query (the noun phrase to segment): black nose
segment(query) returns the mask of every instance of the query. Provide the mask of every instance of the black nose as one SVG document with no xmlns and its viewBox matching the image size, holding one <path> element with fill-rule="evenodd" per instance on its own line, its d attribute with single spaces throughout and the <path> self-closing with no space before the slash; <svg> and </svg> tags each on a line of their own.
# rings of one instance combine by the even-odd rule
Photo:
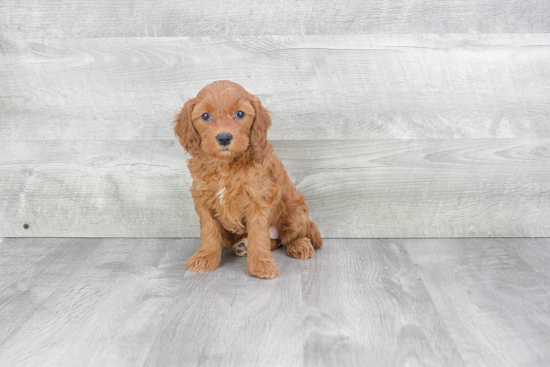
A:
<svg viewBox="0 0 550 367">
<path fill-rule="evenodd" d="M 232 136 L 230 133 L 221 133 L 216 136 L 216 139 L 220 145 L 225 146 L 229 145 L 231 142 L 233 137 Z"/>
</svg>

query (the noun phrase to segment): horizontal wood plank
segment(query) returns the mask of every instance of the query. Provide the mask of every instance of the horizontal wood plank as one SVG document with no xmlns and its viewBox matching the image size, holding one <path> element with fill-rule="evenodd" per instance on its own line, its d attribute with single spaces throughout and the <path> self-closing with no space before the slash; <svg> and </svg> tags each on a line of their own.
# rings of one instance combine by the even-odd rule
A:
<svg viewBox="0 0 550 367">
<path fill-rule="evenodd" d="M 426 140 L 274 141 L 275 151 L 280 156 L 296 186 L 306 195 L 311 215 L 325 237 L 486 237 L 549 236 L 550 230 L 550 139 L 465 139 L 461 140 Z M 2 148 L 5 153 L 0 158 L 0 236 L 105 236 L 198 237 L 199 225 L 188 190 L 191 183 L 185 160 L 187 156 L 175 141 L 97 141 L 59 142 L 4 142 Z"/>
<path fill-rule="evenodd" d="M 118 1 L 100 0 L 89 2 L 69 0 L 45 1 L 15 0 L 4 0 L 0 9 L 0 33 L 11 38 L 117 37 L 143 37 L 225 35 L 322 34 L 415 33 L 503 33 L 550 32 L 550 4 L 543 0 L 532 0 L 520 3 L 513 0 L 466 0 L 458 1 L 354 0 L 338 3 L 328 0 L 308 0 L 296 2 L 263 0 L 240 2 L 231 1 L 163 0 Z"/>
<path fill-rule="evenodd" d="M 240 83 L 251 92 L 258 95 L 273 113 L 274 123 L 269 136 L 277 140 L 312 139 L 371 139 L 534 138 L 550 138 L 550 34 L 504 35 L 390 35 L 144 38 L 37 40 L 0 40 L 0 110 L 0 141 L 77 140 L 125 140 L 174 139 L 170 123 L 184 101 L 194 96 L 205 85 L 215 80 L 228 79 Z"/>
</svg>

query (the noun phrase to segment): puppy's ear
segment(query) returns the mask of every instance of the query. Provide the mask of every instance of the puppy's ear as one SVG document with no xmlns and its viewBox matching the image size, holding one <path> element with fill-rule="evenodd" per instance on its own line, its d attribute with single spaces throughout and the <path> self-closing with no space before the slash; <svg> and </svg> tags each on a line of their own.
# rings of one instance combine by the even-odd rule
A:
<svg viewBox="0 0 550 367">
<path fill-rule="evenodd" d="M 181 144 L 187 152 L 194 156 L 198 155 L 200 151 L 200 137 L 192 123 L 191 114 L 195 103 L 195 99 L 191 99 L 186 102 L 181 110 L 174 120 L 174 131 Z"/>
<path fill-rule="evenodd" d="M 256 158 L 261 161 L 265 156 L 270 146 L 267 140 L 267 131 L 271 124 L 270 112 L 262 106 L 261 102 L 258 98 L 254 97 L 251 102 L 255 110 L 255 115 L 250 134 L 250 141 Z"/>
</svg>

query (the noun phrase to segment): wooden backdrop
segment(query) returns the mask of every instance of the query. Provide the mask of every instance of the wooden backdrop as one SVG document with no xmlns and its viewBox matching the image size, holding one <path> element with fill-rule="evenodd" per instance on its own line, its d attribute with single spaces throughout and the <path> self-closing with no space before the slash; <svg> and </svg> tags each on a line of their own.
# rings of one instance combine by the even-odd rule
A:
<svg viewBox="0 0 550 367">
<path fill-rule="evenodd" d="M 307 197 L 311 215 L 325 237 L 550 236 L 550 3 L 546 0 L 382 1 L 378 0 L 234 1 L 164 0 L 116 1 L 58 1 L 2 0 L 0 12 L 0 236 L 126 236 L 197 237 L 200 230 L 188 188 L 191 184 L 185 161 L 188 157 L 172 135 L 171 120 L 180 107 L 206 84 L 219 79 L 232 79 L 260 97 L 274 115 L 269 136 L 295 184 Z"/>
</svg>

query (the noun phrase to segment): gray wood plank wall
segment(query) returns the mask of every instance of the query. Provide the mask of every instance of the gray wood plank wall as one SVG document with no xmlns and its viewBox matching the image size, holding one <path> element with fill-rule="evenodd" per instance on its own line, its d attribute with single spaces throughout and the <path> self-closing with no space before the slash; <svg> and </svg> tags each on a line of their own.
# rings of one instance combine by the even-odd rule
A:
<svg viewBox="0 0 550 367">
<path fill-rule="evenodd" d="M 96 2 L 60 1 L 6 1 L 0 8 L 0 236 L 130 236 L 189 237 L 198 235 L 198 222 L 188 190 L 191 181 L 185 165 L 188 157 L 174 139 L 170 121 L 183 103 L 207 83 L 219 79 L 232 79 L 259 96 L 273 113 L 273 127 L 268 134 L 298 188 L 306 194 L 311 214 L 325 237 L 550 236 L 550 2 L 481 1 L 435 2 L 352 1 L 336 7 L 327 1 L 293 3 L 258 1 L 249 3 L 150 1 L 112 3 L 104 0 Z"/>
<path fill-rule="evenodd" d="M 475 33 L 544 33 L 550 30 L 550 4 L 545 0 L 532 0 L 520 2 L 513 0 L 472 0 L 446 1 L 424 0 L 413 1 L 403 0 L 349 0 L 342 2 L 327 0 L 284 1 L 258 0 L 245 1 L 161 0 L 120 0 L 115 2 L 108 0 L 84 1 L 80 0 L 56 0 L 42 1 L 20 0 L 3 0 L 0 10 L 1 23 L 0 32 L 11 38 L 49 38 L 84 37 L 93 38 L 116 37 L 168 37 L 214 35 L 278 35 L 301 34 L 305 35 L 354 34 L 372 34 Z"/>
</svg>

